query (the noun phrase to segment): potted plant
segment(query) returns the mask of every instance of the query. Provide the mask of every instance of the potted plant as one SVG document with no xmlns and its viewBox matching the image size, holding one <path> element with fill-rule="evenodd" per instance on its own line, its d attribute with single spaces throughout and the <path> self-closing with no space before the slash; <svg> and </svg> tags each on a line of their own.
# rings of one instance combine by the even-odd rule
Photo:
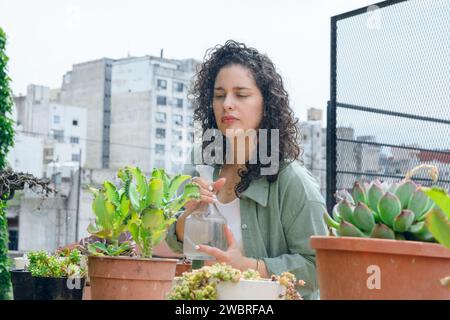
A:
<svg viewBox="0 0 450 320">
<path fill-rule="evenodd" d="M 423 168 L 429 168 L 433 180 L 437 181 L 437 168 L 423 165 L 412 169 L 400 183 L 380 183 L 379 181 L 363 184 L 355 182 L 351 194 L 345 190 L 338 192 L 337 196 L 339 201 L 333 209 L 332 218 L 326 211 L 323 217 L 335 236 L 325 237 L 311 237 L 311 245 L 317 252 L 317 272 L 321 299 L 450 299 L 450 292 L 440 285 L 439 279 L 445 277 L 450 269 L 450 250 L 437 243 L 428 226 L 427 217 L 438 209 L 434 201 L 429 198 L 422 188 L 412 181 L 411 177 Z"/>
<path fill-rule="evenodd" d="M 55 255 L 48 254 L 44 251 L 29 252 L 27 255 L 29 262 L 25 270 L 11 270 L 14 300 L 81 300 L 84 286 L 86 270 L 82 263 L 82 255 L 80 251 L 75 249 L 70 251 L 68 250 Z"/>
<path fill-rule="evenodd" d="M 196 184 L 190 183 L 186 184 L 180 197 L 175 196 L 182 183 L 192 178 L 186 175 L 180 175 L 170 178 L 163 169 L 154 169 L 149 179 L 136 167 L 126 167 L 117 173 L 122 182 L 122 186 L 118 188 L 109 181 L 105 181 L 101 190 L 90 188 L 94 194 L 93 209 L 97 220 L 87 228 L 91 234 L 108 241 L 89 244 L 89 251 L 88 266 L 92 299 L 163 299 L 170 289 L 175 273 L 178 259 L 152 258 L 153 248 L 165 239 L 168 227 L 176 220 L 176 214 L 186 202 L 200 198 L 199 188 Z M 131 235 L 131 241 L 119 242 L 119 237 L 125 233 Z M 133 253 L 133 243 L 136 248 Z"/>
<path fill-rule="evenodd" d="M 185 272 L 182 276 L 175 279 L 172 289 L 168 296 L 169 300 L 300 300 L 302 299 L 297 290 L 297 286 L 304 286 L 304 281 L 297 281 L 294 275 L 288 272 L 283 273 L 279 276 L 274 275 L 269 279 L 263 279 L 256 270 L 249 269 L 243 272 L 224 263 L 218 263 L 211 266 L 206 266 L 189 272 Z"/>
</svg>

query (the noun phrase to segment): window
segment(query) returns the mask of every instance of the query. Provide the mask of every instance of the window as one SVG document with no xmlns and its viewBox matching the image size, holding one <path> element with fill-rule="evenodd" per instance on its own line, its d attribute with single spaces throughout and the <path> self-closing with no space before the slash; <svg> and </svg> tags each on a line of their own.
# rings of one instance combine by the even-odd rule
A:
<svg viewBox="0 0 450 320">
<path fill-rule="evenodd" d="M 175 82 L 174 84 L 175 88 L 175 91 L 178 92 L 183 92 L 184 87 L 183 83 L 179 82 Z"/>
<path fill-rule="evenodd" d="M 180 159 L 183 157 L 183 152 L 182 148 L 177 146 L 173 146 L 172 149 L 172 156 L 174 156 Z"/>
<path fill-rule="evenodd" d="M 182 141 L 183 138 L 182 131 L 178 130 L 173 130 L 172 133 L 173 139 L 175 142 L 178 141 Z"/>
<path fill-rule="evenodd" d="M 182 126 L 183 124 L 183 117 L 180 115 L 175 114 L 174 116 L 173 114 L 173 124 L 178 126 Z"/>
<path fill-rule="evenodd" d="M 53 118 L 53 123 L 56 124 L 60 124 L 60 116 L 58 115 L 54 115 Z"/>
<path fill-rule="evenodd" d="M 79 137 L 70 137 L 70 143 L 75 144 L 79 144 Z"/>
<path fill-rule="evenodd" d="M 194 142 L 194 133 L 193 132 L 189 132 L 189 136 L 188 134 L 189 140 L 190 142 Z"/>
<path fill-rule="evenodd" d="M 187 116 L 187 125 L 192 126 L 193 126 L 193 117 L 191 116 Z"/>
<path fill-rule="evenodd" d="M 9 240 L 8 249 L 11 250 L 18 250 L 18 242 L 19 238 L 18 234 L 18 230 L 15 230 L 9 229 Z"/>
<path fill-rule="evenodd" d="M 72 154 L 72 161 L 76 162 L 80 161 L 80 157 L 79 154 Z"/>
<path fill-rule="evenodd" d="M 166 136 L 166 134 L 165 129 L 160 128 L 156 128 L 156 138 L 160 139 L 164 139 Z"/>
<path fill-rule="evenodd" d="M 155 147 L 155 154 L 159 154 L 164 155 L 165 151 L 165 145 L 161 144 L 156 144 Z"/>
<path fill-rule="evenodd" d="M 78 126 L 78 120 L 74 119 L 72 122 L 73 127 L 74 126 Z"/>
<path fill-rule="evenodd" d="M 167 105 L 167 98 L 164 96 L 157 96 L 157 105 L 159 105 L 163 106 Z"/>
<path fill-rule="evenodd" d="M 160 89 L 166 89 L 167 87 L 167 80 L 159 79 L 157 79 L 157 88 Z"/>
<path fill-rule="evenodd" d="M 64 139 L 64 131 L 62 130 L 53 130 L 53 138 L 59 142 L 65 142 L 63 141 Z"/>
<path fill-rule="evenodd" d="M 176 99 L 176 107 L 182 109 L 183 107 L 183 99 L 177 98 Z"/>
<path fill-rule="evenodd" d="M 166 113 L 162 112 L 156 112 L 155 118 L 157 123 L 166 123 Z"/>
</svg>

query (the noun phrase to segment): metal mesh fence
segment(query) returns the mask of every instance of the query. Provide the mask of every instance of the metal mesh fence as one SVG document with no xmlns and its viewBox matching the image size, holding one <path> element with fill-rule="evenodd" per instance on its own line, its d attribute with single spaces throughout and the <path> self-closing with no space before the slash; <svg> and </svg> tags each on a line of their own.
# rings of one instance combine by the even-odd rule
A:
<svg viewBox="0 0 450 320">
<path fill-rule="evenodd" d="M 440 172 L 438 185 L 449 188 L 450 182 L 450 0 L 406 0 L 400 1 L 388 1 L 333 17 L 331 21 L 331 95 L 328 111 L 327 140 L 327 202 L 329 210 L 334 203 L 333 193 L 339 189 L 350 188 L 355 180 L 371 180 L 396 181 L 404 177 L 407 171 L 417 165 L 424 163 L 436 165 Z M 430 180 L 419 176 L 417 181 L 424 185 L 430 184 Z"/>
</svg>

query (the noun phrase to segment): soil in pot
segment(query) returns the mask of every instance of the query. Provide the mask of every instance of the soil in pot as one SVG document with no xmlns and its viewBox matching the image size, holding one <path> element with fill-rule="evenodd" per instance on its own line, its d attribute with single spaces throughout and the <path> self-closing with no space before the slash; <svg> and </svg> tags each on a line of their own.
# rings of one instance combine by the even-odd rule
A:
<svg viewBox="0 0 450 320">
<path fill-rule="evenodd" d="M 34 290 L 33 283 L 33 278 L 31 272 L 21 269 L 15 269 L 11 271 L 11 278 L 13 289 L 13 294 L 14 300 L 33 300 L 33 294 Z"/>
</svg>

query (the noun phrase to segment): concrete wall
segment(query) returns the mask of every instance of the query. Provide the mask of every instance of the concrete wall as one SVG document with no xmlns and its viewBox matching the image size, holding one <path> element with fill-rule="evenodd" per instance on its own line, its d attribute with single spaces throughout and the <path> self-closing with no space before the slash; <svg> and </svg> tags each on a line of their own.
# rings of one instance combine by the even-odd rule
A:
<svg viewBox="0 0 450 320">
<path fill-rule="evenodd" d="M 10 150 L 7 156 L 7 161 L 15 171 L 30 173 L 39 178 L 43 178 L 44 170 L 43 160 L 44 152 L 44 139 L 41 137 L 36 137 L 17 132 L 14 138 L 14 146 Z"/>
<path fill-rule="evenodd" d="M 86 147 L 86 166 L 92 168 L 102 168 L 104 165 L 104 152 L 109 153 L 109 136 L 104 136 L 104 125 L 109 126 L 109 123 L 104 124 L 104 120 L 105 106 L 110 98 L 110 83 L 111 79 L 110 75 L 112 60 L 107 58 L 74 65 L 72 70 L 64 75 L 61 91 L 61 104 L 83 107 L 87 109 L 87 137 L 89 141 Z"/>
</svg>

